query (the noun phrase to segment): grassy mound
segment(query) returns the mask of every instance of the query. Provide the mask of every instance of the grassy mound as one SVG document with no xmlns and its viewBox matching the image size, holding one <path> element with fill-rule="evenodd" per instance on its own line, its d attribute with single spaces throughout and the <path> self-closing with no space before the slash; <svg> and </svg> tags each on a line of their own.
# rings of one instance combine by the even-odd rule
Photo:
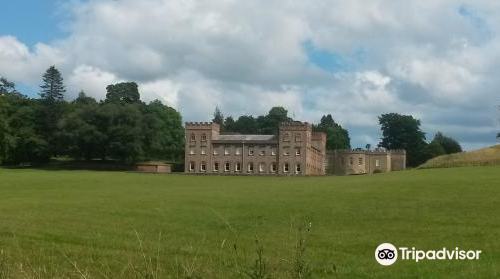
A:
<svg viewBox="0 0 500 279">
<path fill-rule="evenodd" d="M 458 153 L 439 156 L 430 160 L 418 167 L 419 168 L 442 168 L 453 167 L 476 166 L 500 165 L 500 145 L 496 145 L 494 146 L 480 149 L 475 151 Z"/>
</svg>

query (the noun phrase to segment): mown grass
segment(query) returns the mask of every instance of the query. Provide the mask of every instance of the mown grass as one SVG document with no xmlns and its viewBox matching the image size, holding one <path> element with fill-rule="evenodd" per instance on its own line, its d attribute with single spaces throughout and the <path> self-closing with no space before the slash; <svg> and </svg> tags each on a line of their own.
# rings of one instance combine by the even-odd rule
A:
<svg viewBox="0 0 500 279">
<path fill-rule="evenodd" d="M 463 152 L 439 156 L 430 160 L 418 167 L 418 168 L 422 169 L 431 168 L 450 168 L 455 167 L 478 166 L 485 166 L 500 165 L 500 145 L 493 146 L 476 150 L 467 152 Z"/>
<path fill-rule="evenodd" d="M 500 167 L 469 167 L 465 168 L 418 170 L 368 176 L 333 177 L 232 177 L 173 175 L 155 175 L 120 172 L 17 170 L 0 170 L 0 278 L 290 278 L 500 278 Z M 474 261 L 449 260 L 445 261 L 398 261 L 392 266 L 381 266 L 374 259 L 375 248 L 386 241 L 398 247 L 415 247 L 422 250 L 453 249 L 482 250 L 481 259 Z"/>
</svg>

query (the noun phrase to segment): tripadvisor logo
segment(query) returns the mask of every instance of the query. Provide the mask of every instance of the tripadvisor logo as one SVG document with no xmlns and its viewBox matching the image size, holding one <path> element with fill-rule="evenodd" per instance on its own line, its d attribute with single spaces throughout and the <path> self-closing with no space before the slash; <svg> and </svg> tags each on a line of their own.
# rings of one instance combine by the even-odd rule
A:
<svg viewBox="0 0 500 279">
<path fill-rule="evenodd" d="M 402 260 L 413 260 L 417 262 L 424 259 L 431 260 L 466 260 L 464 259 L 473 260 L 479 260 L 479 254 L 483 251 L 471 251 L 458 250 L 458 247 L 453 250 L 448 250 L 445 248 L 436 251 L 432 250 L 427 251 L 417 250 L 413 247 L 412 249 L 405 247 L 400 247 L 401 257 Z M 375 251 L 375 257 L 378 263 L 385 266 L 392 265 L 398 258 L 398 250 L 394 245 L 387 243 L 379 245 Z"/>
</svg>

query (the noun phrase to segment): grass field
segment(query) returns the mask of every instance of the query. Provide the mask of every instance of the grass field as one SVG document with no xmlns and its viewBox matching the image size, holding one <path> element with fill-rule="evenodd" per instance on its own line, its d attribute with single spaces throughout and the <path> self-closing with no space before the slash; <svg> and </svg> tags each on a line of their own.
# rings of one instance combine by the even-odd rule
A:
<svg viewBox="0 0 500 279">
<path fill-rule="evenodd" d="M 469 167 L 442 169 L 418 170 L 368 176 L 330 177 L 232 177 L 172 175 L 155 175 L 120 172 L 17 170 L 0 169 L 0 278 L 327 278 L 468 278 L 500 278 L 500 167 Z M 374 259 L 374 250 L 380 243 L 390 242 L 397 247 L 415 247 L 422 250 L 456 249 L 482 250 L 481 260 L 424 260 L 419 262 L 398 260 L 393 266 L 381 266 Z"/>
</svg>

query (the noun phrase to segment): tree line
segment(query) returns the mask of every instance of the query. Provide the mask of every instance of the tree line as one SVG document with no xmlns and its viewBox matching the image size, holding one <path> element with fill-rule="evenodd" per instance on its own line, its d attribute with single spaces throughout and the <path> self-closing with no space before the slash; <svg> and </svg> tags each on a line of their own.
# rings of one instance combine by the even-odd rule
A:
<svg viewBox="0 0 500 279">
<path fill-rule="evenodd" d="M 30 98 L 18 92 L 13 83 L 4 78 L 0 78 L 0 163 L 17 164 L 26 162 L 33 163 L 43 163 L 56 156 L 66 156 L 79 160 L 113 160 L 126 163 L 133 163 L 138 161 L 159 159 L 180 162 L 184 155 L 184 130 L 180 113 L 157 100 L 147 103 L 141 101 L 138 85 L 134 82 L 125 82 L 107 86 L 105 100 L 98 101 L 82 92 L 72 102 L 64 99 L 66 91 L 61 74 L 53 65 L 43 74 L 39 98 Z M 409 166 L 417 166 L 429 159 L 440 155 L 461 152 L 462 148 L 457 141 L 438 132 L 428 144 L 424 133 L 420 128 L 421 122 L 410 115 L 391 113 L 379 116 L 382 135 L 381 141 L 378 146 L 388 149 L 405 149 L 407 153 L 407 162 Z M 242 115 L 235 119 L 231 116 L 225 117 L 220 108 L 215 109 L 213 121 L 221 125 L 221 133 L 264 134 L 277 134 L 280 122 L 295 121 L 284 107 L 273 107 L 267 114 L 258 116 Z M 331 115 L 322 115 L 320 122 L 312 125 L 313 131 L 324 132 L 327 136 L 327 150 L 351 149 L 349 132 L 336 122 Z M 369 143 L 365 149 L 371 149 Z"/>
<path fill-rule="evenodd" d="M 278 134 L 279 128 L 279 123 L 295 120 L 288 115 L 288 111 L 282 107 L 274 107 L 265 115 L 254 117 L 250 115 L 244 115 L 240 116 L 235 120 L 233 117 L 229 116 L 225 118 L 221 110 L 217 107 L 216 107 L 212 121 L 219 124 L 223 133 L 257 134 Z M 349 132 L 337 123 L 334 120 L 331 114 L 323 115 L 319 123 L 311 125 L 314 132 L 324 132 L 327 136 L 327 142 L 326 144 L 327 150 L 346 149 L 351 149 Z"/>
<path fill-rule="evenodd" d="M 44 73 L 39 98 L 30 98 L 18 92 L 15 88 L 15 84 L 4 78 L 0 78 L 0 162 L 9 164 L 28 163 L 43 163 L 55 156 L 68 156 L 75 159 L 84 160 L 100 159 L 131 163 L 147 159 L 162 159 L 176 161 L 181 160 L 184 148 L 183 144 L 184 132 L 180 113 L 158 101 L 147 103 L 141 101 L 137 84 L 133 82 L 120 83 L 107 86 L 105 100 L 99 102 L 81 91 L 75 100 L 69 102 L 64 100 L 65 88 L 61 74 L 53 65 Z"/>
<path fill-rule="evenodd" d="M 462 152 L 462 148 L 458 142 L 452 138 L 445 136 L 441 132 L 437 132 L 434 138 L 431 142 L 427 143 L 425 133 L 420 129 L 421 122 L 410 115 L 403 115 L 395 113 L 384 114 L 379 117 L 379 122 L 381 126 L 382 134 L 382 139 L 378 146 L 388 149 L 405 149 L 407 154 L 407 165 L 411 167 L 415 167 L 425 162 L 430 159 L 441 155 Z"/>
</svg>

